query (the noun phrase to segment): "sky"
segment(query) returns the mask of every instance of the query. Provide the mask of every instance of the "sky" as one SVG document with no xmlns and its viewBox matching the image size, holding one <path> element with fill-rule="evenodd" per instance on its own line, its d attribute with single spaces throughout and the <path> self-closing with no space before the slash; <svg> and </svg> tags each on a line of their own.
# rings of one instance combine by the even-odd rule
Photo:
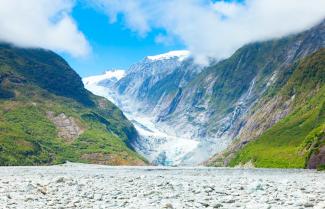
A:
<svg viewBox="0 0 325 209">
<path fill-rule="evenodd" d="M 160 44 L 156 42 L 156 37 L 160 34 L 161 30 L 155 30 L 149 33 L 144 37 L 129 29 L 124 25 L 122 20 L 112 23 L 110 23 L 108 16 L 90 5 L 83 2 L 79 1 L 73 11 L 72 16 L 76 21 L 80 30 L 85 34 L 92 48 L 89 56 L 77 58 L 66 53 L 60 53 L 82 76 L 84 76 L 99 74 L 108 69 L 126 69 L 131 65 L 149 55 L 161 54 L 171 50 L 177 50 L 187 48 L 180 42 L 175 42 L 172 44 Z"/>
<path fill-rule="evenodd" d="M 190 50 L 194 59 L 198 64 L 207 65 L 210 59 L 223 59 L 228 57 L 244 44 L 278 38 L 308 29 L 321 21 L 325 18 L 325 0 L 229 0 L 225 1 L 215 0 L 77 0 L 0 0 L 0 41 L 8 42 L 21 47 L 43 48 L 55 51 L 65 58 L 68 62 L 82 77 L 99 74 L 109 69 L 126 69 L 132 64 L 149 55 L 161 54 L 173 50 Z"/>
</svg>

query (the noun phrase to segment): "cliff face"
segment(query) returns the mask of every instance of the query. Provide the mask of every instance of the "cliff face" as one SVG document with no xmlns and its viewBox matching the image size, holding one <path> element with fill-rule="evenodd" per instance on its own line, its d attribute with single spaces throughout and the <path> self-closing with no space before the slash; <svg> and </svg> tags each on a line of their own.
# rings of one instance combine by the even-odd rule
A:
<svg viewBox="0 0 325 209">
<path fill-rule="evenodd" d="M 311 169 L 315 169 L 322 165 L 325 165 L 325 146 L 324 146 L 321 148 L 311 156 L 308 162 L 308 168 Z"/>
<path fill-rule="evenodd" d="M 189 154 L 187 160 L 191 158 L 197 159 L 197 156 L 203 153 L 209 153 L 218 152 L 224 149 L 235 139 L 241 143 L 233 145 L 236 150 L 248 141 L 259 136 L 281 119 L 291 112 L 292 108 L 293 97 L 288 97 L 284 98 L 280 95 L 273 96 L 278 89 L 285 84 L 292 74 L 295 63 L 306 56 L 311 54 L 325 46 L 325 24 L 323 23 L 303 33 L 277 40 L 252 44 L 245 46 L 237 51 L 232 57 L 206 69 L 187 85 L 182 90 L 182 96 L 175 94 L 175 100 L 169 104 L 174 108 L 174 112 L 166 111 L 161 114 L 158 121 L 171 127 L 180 134 L 199 139 L 201 144 L 207 144 Z M 269 95 L 267 100 L 265 95 Z"/>
<path fill-rule="evenodd" d="M 166 106 L 173 98 L 174 94 L 178 92 L 178 89 L 187 84 L 191 80 L 201 71 L 200 67 L 195 65 L 192 60 L 184 60 L 181 55 L 173 57 L 169 57 L 160 59 L 151 59 L 147 57 L 141 61 L 131 66 L 128 70 L 126 76 L 120 80 L 115 84 L 115 88 L 119 95 L 119 96 L 123 96 L 133 100 L 136 102 L 137 111 L 154 116 L 162 111 L 161 106 Z"/>
<path fill-rule="evenodd" d="M 263 102 L 257 104 L 257 108 L 249 120 L 256 120 L 256 124 L 267 124 L 271 126 L 265 131 L 262 131 L 253 142 L 244 145 L 245 138 L 235 144 L 226 154 L 227 164 L 230 159 L 230 165 L 244 164 L 250 161 L 255 165 L 259 167 L 311 167 L 315 168 L 323 163 L 323 155 L 325 115 L 324 114 L 325 108 L 324 104 L 325 98 L 325 49 L 320 49 L 319 51 L 299 61 L 293 68 L 293 72 L 285 84 L 273 94 L 272 90 L 262 98 Z M 276 106 L 273 112 L 260 112 L 269 106 L 272 101 L 282 106 Z M 249 136 L 244 128 L 240 136 Z M 257 130 L 263 129 L 265 127 L 258 127 Z M 278 118 L 273 119 L 276 113 Z M 254 133 L 255 129 L 251 129 L 252 133 Z M 214 161 L 218 161 L 215 157 Z"/>
</svg>

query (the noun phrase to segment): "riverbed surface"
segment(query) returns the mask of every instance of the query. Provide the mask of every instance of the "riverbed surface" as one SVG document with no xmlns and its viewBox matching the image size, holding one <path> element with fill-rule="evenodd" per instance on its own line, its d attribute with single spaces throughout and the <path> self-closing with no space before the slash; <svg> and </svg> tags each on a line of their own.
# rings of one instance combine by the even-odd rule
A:
<svg viewBox="0 0 325 209">
<path fill-rule="evenodd" d="M 256 169 L 203 168 L 199 167 L 188 167 L 184 168 L 172 167 L 114 167 L 106 166 L 68 163 L 63 165 L 43 167 L 0 167 L 0 208 L 23 208 L 34 209 L 57 208 L 106 208 L 110 209 L 121 208 L 146 209 L 211 208 L 250 208 L 254 209 L 279 208 L 314 208 L 325 209 L 325 173 L 309 170 Z"/>
</svg>

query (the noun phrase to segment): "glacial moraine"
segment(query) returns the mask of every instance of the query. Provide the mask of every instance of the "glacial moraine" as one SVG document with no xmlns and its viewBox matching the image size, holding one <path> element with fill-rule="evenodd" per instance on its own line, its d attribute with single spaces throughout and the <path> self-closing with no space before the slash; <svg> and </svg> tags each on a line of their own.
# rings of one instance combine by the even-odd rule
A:
<svg viewBox="0 0 325 209">
<path fill-rule="evenodd" d="M 312 170 L 253 169 L 239 169 L 192 167 L 115 167 L 69 163 L 63 165 L 44 167 L 0 167 L 0 208 L 26 208 L 30 209 L 47 208 L 131 208 L 135 209 L 178 208 L 284 208 L 325 208 L 325 173 Z"/>
</svg>

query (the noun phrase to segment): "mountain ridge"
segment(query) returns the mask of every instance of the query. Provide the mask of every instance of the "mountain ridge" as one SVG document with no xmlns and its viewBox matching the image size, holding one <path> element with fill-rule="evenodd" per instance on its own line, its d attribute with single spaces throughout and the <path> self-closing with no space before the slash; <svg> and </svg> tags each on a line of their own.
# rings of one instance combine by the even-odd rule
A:
<svg viewBox="0 0 325 209">
<path fill-rule="evenodd" d="M 294 72 L 288 81 L 277 94 L 277 98 L 291 98 L 292 102 L 292 106 L 286 116 L 270 128 L 259 137 L 242 148 L 231 161 L 229 165 L 234 165 L 251 161 L 259 167 L 308 167 L 310 155 L 317 149 L 321 149 L 323 141 L 321 135 L 325 131 L 324 126 L 325 122 L 324 113 L 324 91 L 325 65 L 324 61 L 325 55 L 325 50 L 324 48 L 301 60 L 294 68 Z M 259 145 L 261 149 L 267 149 L 269 161 L 256 150 Z M 287 148 L 294 149 L 285 151 L 288 156 L 282 156 L 280 150 Z M 255 154 L 248 152 L 253 148 Z M 320 138 L 313 139 L 319 134 Z M 250 155 L 250 157 L 244 157 L 245 154 Z M 263 145 L 263 143 L 268 143 L 268 146 Z M 293 156 L 290 159 L 289 155 Z"/>
<path fill-rule="evenodd" d="M 61 57 L 50 51 L 39 49 L 27 49 L 19 48 L 6 44 L 0 44 L 0 160 L 0 165 L 34 165 L 55 164 L 67 161 L 95 163 L 115 165 L 128 164 L 146 164 L 146 160 L 137 154 L 128 144 L 137 137 L 137 133 L 133 126 L 119 109 L 106 99 L 94 95 L 85 89 L 81 79 Z"/>
</svg>

